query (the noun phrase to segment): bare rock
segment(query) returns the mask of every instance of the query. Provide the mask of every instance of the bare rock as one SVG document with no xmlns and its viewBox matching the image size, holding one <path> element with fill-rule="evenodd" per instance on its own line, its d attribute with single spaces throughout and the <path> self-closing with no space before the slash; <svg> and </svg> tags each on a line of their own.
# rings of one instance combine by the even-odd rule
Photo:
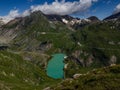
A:
<svg viewBox="0 0 120 90">
<path fill-rule="evenodd" d="M 114 45 L 116 44 L 112 41 L 108 42 L 110 45 Z"/>
<path fill-rule="evenodd" d="M 110 59 L 109 63 L 111 64 L 109 65 L 115 65 L 117 61 L 117 58 L 114 54 Z"/>
<path fill-rule="evenodd" d="M 83 75 L 81 74 L 77 74 L 73 75 L 73 78 L 76 79 L 80 77 L 81 76 Z"/>
<path fill-rule="evenodd" d="M 44 90 L 51 90 L 50 87 L 45 87 L 47 88 L 43 89 Z"/>
<path fill-rule="evenodd" d="M 92 56 L 94 55 L 90 55 L 87 60 L 86 62 L 86 66 L 90 66 L 93 62 L 94 57 Z"/>
</svg>

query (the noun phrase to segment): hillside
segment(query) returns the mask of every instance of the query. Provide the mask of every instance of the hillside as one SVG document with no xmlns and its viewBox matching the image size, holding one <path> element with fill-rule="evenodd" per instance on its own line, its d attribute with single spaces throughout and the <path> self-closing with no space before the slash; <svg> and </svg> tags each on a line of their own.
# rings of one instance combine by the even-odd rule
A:
<svg viewBox="0 0 120 90">
<path fill-rule="evenodd" d="M 1 70 L 0 75 L 0 90 L 36 90 L 34 89 L 41 90 L 43 88 L 44 88 L 47 86 L 52 85 L 52 83 L 55 83 L 59 81 L 60 80 L 56 81 L 48 77 L 42 69 L 41 69 L 36 65 L 26 60 L 22 60 L 24 59 L 18 54 L 14 54 L 10 52 L 6 51 L 0 51 L 0 72 Z"/>
<path fill-rule="evenodd" d="M 71 29 L 70 31 L 69 28 L 62 23 L 57 23 L 51 22 L 40 12 L 34 12 L 29 16 L 22 18 L 16 18 L 15 20 L 11 21 L 7 24 L 2 27 L 0 31 L 0 37 L 2 38 L 4 38 L 0 40 L 2 44 L 3 43 L 11 45 L 12 49 L 32 51 L 41 49 L 41 45 L 42 46 L 46 49 L 47 49 L 46 46 L 51 47 L 53 43 L 55 48 L 62 48 L 63 44 L 65 45 L 66 43 L 66 48 L 69 43 L 69 46 L 72 42 L 69 39 L 69 33 L 71 33 Z M 60 37 L 62 41 L 63 40 L 67 40 L 66 41 L 62 42 L 59 41 Z M 45 45 L 43 44 L 46 43 Z M 62 44 L 59 44 L 60 43 Z"/>
<path fill-rule="evenodd" d="M 64 80 L 59 84 L 57 86 L 51 87 L 52 88 L 48 90 L 119 90 L 120 86 L 120 65 L 116 65 L 118 66 L 113 66 L 100 69 L 91 71 L 91 72 L 86 73 L 88 74 L 79 74 L 79 77 L 75 78 L 68 79 Z"/>
</svg>

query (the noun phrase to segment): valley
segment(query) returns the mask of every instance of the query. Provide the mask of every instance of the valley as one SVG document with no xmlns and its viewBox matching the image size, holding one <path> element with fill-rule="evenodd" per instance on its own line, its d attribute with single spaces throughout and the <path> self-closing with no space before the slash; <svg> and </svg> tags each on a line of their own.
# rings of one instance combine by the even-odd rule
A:
<svg viewBox="0 0 120 90">
<path fill-rule="evenodd" d="M 91 88 L 106 90 L 106 88 L 111 89 L 116 89 L 116 90 L 120 87 L 119 83 L 120 75 L 119 67 L 120 61 L 120 21 L 120 16 L 108 20 L 100 20 L 95 16 L 84 19 L 75 18 L 68 15 L 63 16 L 57 15 L 46 15 L 41 12 L 42 11 L 32 12 L 29 16 L 23 17 L 18 17 L 7 23 L 0 26 L 0 67 L 1 71 L 0 76 L 0 89 L 3 90 L 43 90 L 41 89 L 48 90 L 79 90 L 84 88 L 84 90 L 88 90 L 88 88 L 93 89 Z M 63 60 L 64 55 L 60 58 L 59 55 L 55 56 L 58 53 L 67 55 L 67 59 Z M 55 72 L 57 72 L 58 76 L 54 76 Z M 106 83 L 107 86 L 104 86 L 103 82 Z M 94 86 L 95 83 L 98 83 L 98 85 Z M 58 62 L 62 57 L 62 61 Z M 51 74 L 55 79 L 51 78 Z M 56 61 L 51 61 L 55 58 Z M 64 79 L 60 78 L 64 76 Z M 57 70 L 55 71 L 53 69 L 53 68 Z M 76 80 L 76 75 L 78 76 Z M 63 67 L 65 67 L 64 69 L 63 71 Z M 59 72 L 56 71 L 62 71 Z"/>
</svg>

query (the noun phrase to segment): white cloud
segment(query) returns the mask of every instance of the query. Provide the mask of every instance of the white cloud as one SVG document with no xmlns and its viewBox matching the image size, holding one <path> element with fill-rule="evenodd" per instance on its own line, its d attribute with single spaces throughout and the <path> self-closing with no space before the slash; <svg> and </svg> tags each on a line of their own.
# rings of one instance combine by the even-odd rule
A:
<svg viewBox="0 0 120 90">
<path fill-rule="evenodd" d="M 29 16 L 31 12 L 30 10 L 25 10 L 21 15 L 21 17 Z"/>
<path fill-rule="evenodd" d="M 120 12 L 120 4 L 118 4 L 115 9 L 114 13 L 116 13 Z"/>
<path fill-rule="evenodd" d="M 36 11 L 40 11 L 39 10 L 43 12 L 45 14 L 51 14 L 66 15 L 71 14 L 79 12 L 82 12 L 88 9 L 89 8 L 91 8 L 89 7 L 93 4 L 91 3 L 98 1 L 96 0 L 83 0 L 71 2 L 67 1 L 69 2 L 65 2 L 65 0 L 61 0 L 61 2 L 60 2 L 57 0 L 55 0 L 52 4 L 48 4 L 47 1 L 44 5 L 32 6 L 31 7 L 32 12 Z"/>
<path fill-rule="evenodd" d="M 0 16 L 1 19 L 2 17 L 3 22 L 6 23 L 15 18 L 20 16 L 20 15 L 18 10 L 11 10 L 8 15 L 4 16 Z"/>
<path fill-rule="evenodd" d="M 54 14 L 63 15 L 67 15 L 77 13 L 81 13 L 85 11 L 89 8 L 90 8 L 93 2 L 97 2 L 99 0 L 81 0 L 72 2 L 68 1 L 66 2 L 65 0 L 61 0 L 60 2 L 57 0 L 56 0 L 50 4 L 47 3 L 47 2 L 42 5 L 32 6 L 31 6 L 29 10 L 25 10 L 21 15 L 18 10 L 11 10 L 8 15 L 4 16 L 0 16 L 0 18 L 3 18 L 3 21 L 6 23 L 13 19 L 17 17 L 24 17 L 30 15 L 31 12 L 40 11 L 41 11 L 45 14 Z"/>
</svg>

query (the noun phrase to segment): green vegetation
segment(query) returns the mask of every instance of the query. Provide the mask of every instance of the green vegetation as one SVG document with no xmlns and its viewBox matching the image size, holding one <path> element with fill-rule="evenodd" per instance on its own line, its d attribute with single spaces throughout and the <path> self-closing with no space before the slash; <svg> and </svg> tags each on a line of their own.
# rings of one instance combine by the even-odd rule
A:
<svg viewBox="0 0 120 90">
<path fill-rule="evenodd" d="M 8 89 L 15 90 L 33 90 L 37 89 L 41 90 L 41 89 L 53 84 L 55 84 L 55 83 L 60 81 L 58 80 L 54 80 L 49 78 L 42 69 L 41 69 L 36 65 L 32 63 L 29 61 L 23 60 L 23 59 L 20 55 L 16 54 L 13 54 L 9 52 L 5 51 L 0 51 L 0 89 L 3 90 L 10 90 Z"/>
<path fill-rule="evenodd" d="M 94 68 L 99 68 L 110 65 L 111 64 L 120 64 L 120 31 L 115 25 L 117 25 L 111 21 L 112 22 L 103 22 L 92 24 L 86 26 L 82 29 L 78 30 L 74 33 L 71 35 L 72 39 L 75 43 L 75 45 L 72 50 L 71 53 L 72 53 L 76 51 L 78 52 L 74 55 L 77 55 L 77 57 L 73 58 L 67 58 L 69 59 L 65 62 L 68 63 L 68 68 L 66 70 L 66 77 L 71 77 L 76 73 L 84 73 L 88 71 L 93 69 Z M 116 56 L 115 57 L 113 60 L 112 56 Z M 78 41 L 80 44 L 82 45 L 78 45 Z M 110 62 L 113 61 L 113 63 Z"/>
<path fill-rule="evenodd" d="M 100 69 L 96 70 L 94 70 L 88 73 L 89 74 L 84 74 L 79 77 L 80 78 L 74 79 L 69 79 L 65 80 L 56 86 L 51 88 L 51 90 L 54 90 L 52 89 L 57 90 L 119 90 L 120 86 L 120 65 L 116 65 L 118 66 L 113 66 Z"/>
<path fill-rule="evenodd" d="M 74 42 L 71 39 L 70 35 L 72 32 L 67 26 L 62 23 L 58 22 L 56 23 L 48 21 L 46 17 L 40 12 L 36 12 L 34 13 L 33 13 L 29 16 L 24 18 L 20 18 L 20 21 L 19 19 L 15 21 L 13 22 L 15 23 L 11 23 L 7 25 L 6 25 L 3 27 L 6 32 L 10 33 L 8 29 L 12 29 L 11 31 L 16 32 L 17 32 L 17 36 L 14 38 L 13 39 L 10 43 L 10 49 L 15 50 L 24 51 L 22 50 L 32 51 L 36 51 L 39 47 L 41 43 L 45 42 L 49 42 L 53 45 L 51 49 L 46 51 L 46 53 L 52 54 L 51 53 L 51 51 L 54 50 L 53 54 L 56 51 L 62 50 L 67 51 L 67 50 L 72 48 L 74 46 Z M 16 31 L 13 30 L 15 29 L 17 28 L 15 27 L 19 27 L 17 31 L 15 30 Z"/>
<path fill-rule="evenodd" d="M 7 89 L 18 90 L 32 90 L 37 89 L 35 90 L 40 90 L 44 88 L 50 86 L 52 87 L 61 81 L 59 80 L 54 80 L 50 78 L 47 77 L 44 71 L 40 69 L 37 65 L 34 64 L 29 61 L 23 60 L 23 58 L 18 54 L 14 54 L 7 51 L 0 51 L 0 72 L 1 70 L 0 77 L 0 89 L 9 90 Z M 116 90 L 120 88 L 119 84 L 120 82 L 120 65 L 115 65 L 117 66 L 113 66 L 96 70 L 94 70 L 85 75 L 86 74 L 84 74 L 78 78 L 74 80 L 75 79 L 68 79 L 61 82 L 61 85 L 57 85 L 55 88 L 55 90 L 67 90 L 65 89 L 74 90 L 89 90 L 94 89 L 101 90 L 112 89 Z"/>
</svg>

